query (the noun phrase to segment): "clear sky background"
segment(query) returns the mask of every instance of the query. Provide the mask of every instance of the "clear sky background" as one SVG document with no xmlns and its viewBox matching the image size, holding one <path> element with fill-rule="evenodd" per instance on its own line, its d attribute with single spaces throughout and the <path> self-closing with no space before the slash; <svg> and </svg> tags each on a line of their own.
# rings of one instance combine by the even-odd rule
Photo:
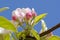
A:
<svg viewBox="0 0 60 40">
<path fill-rule="evenodd" d="M 48 13 L 49 14 L 45 17 L 47 18 L 44 18 L 44 19 L 46 23 L 48 28 L 50 28 L 59 23 L 60 21 L 60 0 L 0 0 L 0 8 L 5 7 L 9 7 L 10 9 L 0 13 L 0 16 L 3 16 L 9 19 L 10 21 L 11 19 L 11 15 L 12 11 L 16 9 L 17 8 L 24 8 L 29 7 L 30 8 L 34 8 L 37 13 L 37 15 L 44 13 Z M 41 23 L 39 22 L 35 27 L 35 29 L 39 32 L 41 29 Z M 60 28 L 54 31 L 53 32 L 54 35 L 56 35 L 60 36 Z M 19 28 L 19 30 L 20 30 L 20 29 Z"/>
</svg>

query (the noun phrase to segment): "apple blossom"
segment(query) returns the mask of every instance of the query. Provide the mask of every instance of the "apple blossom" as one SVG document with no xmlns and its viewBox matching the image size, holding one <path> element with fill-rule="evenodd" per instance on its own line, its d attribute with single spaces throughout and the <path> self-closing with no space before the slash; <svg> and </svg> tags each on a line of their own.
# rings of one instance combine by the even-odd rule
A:
<svg viewBox="0 0 60 40">
<path fill-rule="evenodd" d="M 22 21 L 23 17 L 24 17 L 24 13 L 20 11 L 22 10 L 19 8 L 16 9 L 16 10 L 12 12 L 12 19 L 16 21 L 17 20 Z"/>
<path fill-rule="evenodd" d="M 12 12 L 12 20 L 16 21 L 16 20 L 18 20 L 18 22 L 21 22 L 22 23 L 22 22 L 25 22 L 26 20 L 31 20 L 31 22 L 28 23 L 32 24 L 32 20 L 33 20 L 33 18 L 36 16 L 36 13 L 35 11 L 34 8 L 31 9 L 30 8 L 18 8 Z M 25 20 L 25 19 L 27 19 Z"/>
</svg>

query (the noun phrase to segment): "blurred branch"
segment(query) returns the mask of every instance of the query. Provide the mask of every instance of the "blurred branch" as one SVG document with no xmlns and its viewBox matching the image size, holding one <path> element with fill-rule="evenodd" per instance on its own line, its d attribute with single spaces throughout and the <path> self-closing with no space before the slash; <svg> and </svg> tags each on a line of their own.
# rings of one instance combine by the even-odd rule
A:
<svg viewBox="0 0 60 40">
<path fill-rule="evenodd" d="M 46 31 L 38 35 L 40 35 L 40 37 L 41 37 L 45 35 L 50 33 L 60 27 L 60 23 L 58 24 Z"/>
<path fill-rule="evenodd" d="M 0 12 L 2 12 L 9 9 L 9 7 L 2 7 L 4 8 L 0 8 Z"/>
</svg>

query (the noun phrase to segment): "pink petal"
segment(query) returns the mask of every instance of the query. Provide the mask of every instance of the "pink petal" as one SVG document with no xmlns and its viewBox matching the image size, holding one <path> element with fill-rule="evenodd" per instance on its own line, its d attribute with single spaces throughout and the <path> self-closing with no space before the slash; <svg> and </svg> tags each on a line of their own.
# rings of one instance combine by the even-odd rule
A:
<svg viewBox="0 0 60 40">
<path fill-rule="evenodd" d="M 16 16 L 12 16 L 12 20 L 16 21 L 15 20 L 17 19 Z"/>
<path fill-rule="evenodd" d="M 32 18 L 32 14 L 30 12 L 26 14 L 26 18 L 28 19 Z"/>
</svg>

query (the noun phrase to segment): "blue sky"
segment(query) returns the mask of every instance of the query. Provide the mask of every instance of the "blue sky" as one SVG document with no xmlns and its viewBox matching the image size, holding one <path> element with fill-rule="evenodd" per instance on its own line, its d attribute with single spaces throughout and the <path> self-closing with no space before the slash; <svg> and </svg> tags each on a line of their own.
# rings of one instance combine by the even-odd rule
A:
<svg viewBox="0 0 60 40">
<path fill-rule="evenodd" d="M 0 0 L 0 8 L 3 7 L 9 7 L 10 9 L 0 13 L 0 16 L 3 16 L 9 19 L 10 21 L 11 19 L 11 15 L 12 11 L 16 9 L 17 8 L 24 8 L 29 7 L 30 8 L 34 8 L 38 15 L 44 13 L 48 13 L 46 17 L 45 19 L 44 17 L 44 19 L 46 23 L 48 28 L 50 28 L 59 23 L 60 21 L 60 0 Z M 39 32 L 41 28 L 41 23 L 39 22 L 35 27 L 35 29 Z M 54 31 L 53 30 L 53 34 L 60 36 L 59 32 L 60 34 L 60 28 L 58 29 Z"/>
</svg>

